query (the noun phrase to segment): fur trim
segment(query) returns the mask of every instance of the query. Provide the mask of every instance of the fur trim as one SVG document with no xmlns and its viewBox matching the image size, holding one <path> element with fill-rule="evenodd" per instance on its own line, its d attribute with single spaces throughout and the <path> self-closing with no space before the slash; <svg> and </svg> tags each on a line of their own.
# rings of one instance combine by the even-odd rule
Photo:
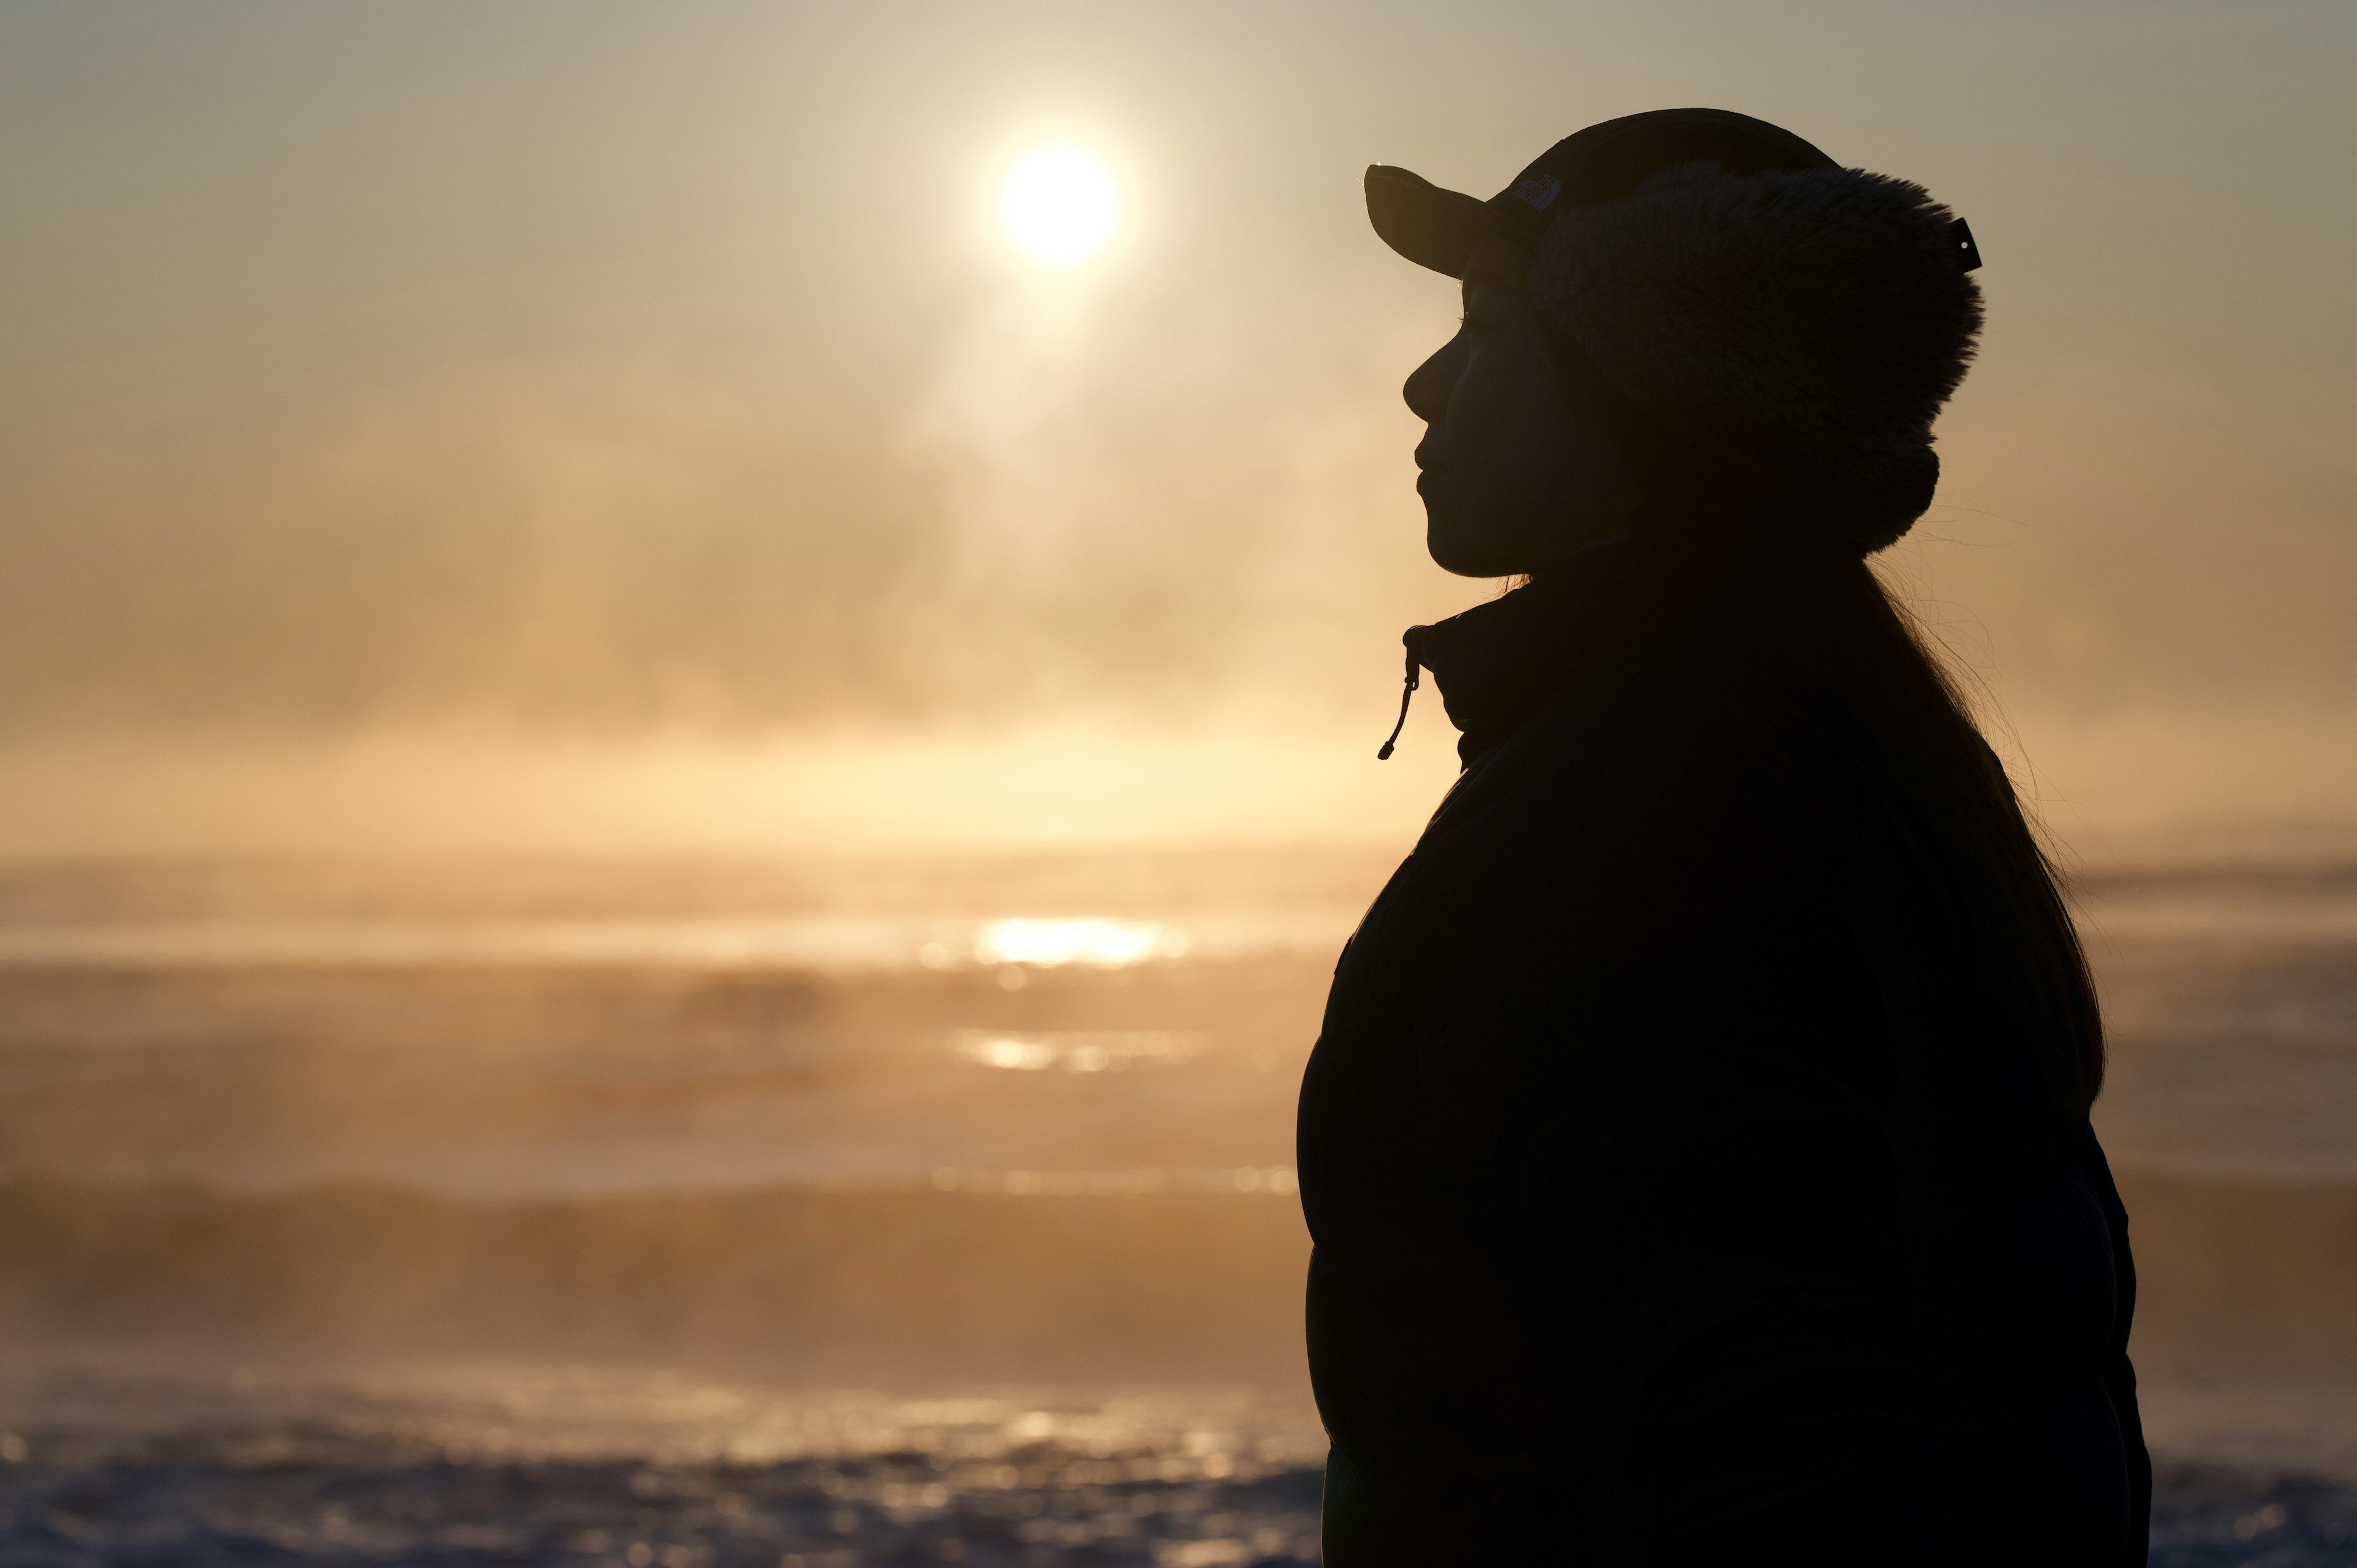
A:
<svg viewBox="0 0 2357 1568">
<path fill-rule="evenodd" d="M 1928 505 L 1936 470 L 1931 424 L 1966 371 L 1983 319 L 1978 287 L 1959 265 L 1948 228 L 1953 216 L 1916 185 L 1864 171 L 1831 169 L 1730 175 L 1713 163 L 1665 169 L 1626 197 L 1563 213 L 1534 252 L 1530 296 L 1543 315 L 1644 418 L 1678 440 L 1726 444 L 1857 499 L 1836 530 L 1867 552 L 1895 540 Z"/>
</svg>

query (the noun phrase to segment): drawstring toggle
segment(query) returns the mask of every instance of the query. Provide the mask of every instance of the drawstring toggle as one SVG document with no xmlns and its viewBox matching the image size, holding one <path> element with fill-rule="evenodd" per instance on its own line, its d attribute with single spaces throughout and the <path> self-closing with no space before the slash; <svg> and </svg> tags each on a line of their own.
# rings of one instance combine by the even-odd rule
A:
<svg viewBox="0 0 2357 1568">
<path fill-rule="evenodd" d="M 1377 760 L 1386 760 L 1393 755 L 1396 742 L 1404 727 L 1413 695 L 1420 685 L 1420 662 L 1415 628 L 1405 634 L 1403 639 L 1405 649 L 1405 669 L 1404 687 L 1398 718 L 1391 734 L 1377 753 Z"/>
</svg>

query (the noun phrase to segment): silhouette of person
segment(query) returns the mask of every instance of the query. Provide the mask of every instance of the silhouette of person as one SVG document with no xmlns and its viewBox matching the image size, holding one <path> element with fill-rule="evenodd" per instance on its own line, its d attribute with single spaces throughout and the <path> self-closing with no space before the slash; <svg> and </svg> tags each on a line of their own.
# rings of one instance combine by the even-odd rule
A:
<svg viewBox="0 0 2357 1568">
<path fill-rule="evenodd" d="M 1333 1568 L 1408 1563 L 2122 1565 L 2145 1562 L 2150 1481 L 2126 1345 L 2135 1294 L 2125 1215 L 2086 1114 L 2103 1076 L 2102 1027 L 2086 965 L 2050 867 L 1959 693 L 1866 564 L 1928 508 L 1938 472 L 1930 427 L 1969 362 L 1982 318 L 1971 232 L 1916 185 L 1842 166 L 1789 132 L 1727 112 L 1678 109 L 1596 124 L 1556 145 L 1487 202 L 1379 165 L 1365 178 L 1373 226 L 1403 255 L 1463 281 L 1462 328 L 1408 379 L 1431 555 L 1452 573 L 1530 579 L 1490 604 L 1407 634 L 1409 693 L 1428 670 L 1460 735 L 1463 772 L 1343 951 L 1300 1099 L 1297 1158 L 1314 1250 L 1306 1313 L 1313 1384 L 1329 1435 L 1323 1550 Z"/>
</svg>

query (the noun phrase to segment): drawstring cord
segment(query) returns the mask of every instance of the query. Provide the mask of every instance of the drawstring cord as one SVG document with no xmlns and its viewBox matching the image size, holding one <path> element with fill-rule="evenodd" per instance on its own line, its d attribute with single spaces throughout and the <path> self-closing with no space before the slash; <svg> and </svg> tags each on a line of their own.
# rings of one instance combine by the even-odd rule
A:
<svg viewBox="0 0 2357 1568">
<path fill-rule="evenodd" d="M 1395 744 L 1404 727 L 1413 695 L 1420 685 L 1420 663 L 1415 630 L 1411 629 L 1403 639 L 1405 649 L 1405 671 L 1399 715 L 1393 731 L 1377 753 L 1377 760 L 1387 760 L 1394 753 Z"/>
</svg>

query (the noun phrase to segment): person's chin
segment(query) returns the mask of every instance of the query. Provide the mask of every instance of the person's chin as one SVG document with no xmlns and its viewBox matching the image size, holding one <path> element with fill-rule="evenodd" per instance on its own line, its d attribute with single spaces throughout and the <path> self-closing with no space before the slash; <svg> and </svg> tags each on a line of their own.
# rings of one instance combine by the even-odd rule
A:
<svg viewBox="0 0 2357 1568">
<path fill-rule="evenodd" d="M 1427 498 L 1426 549 L 1434 563 L 1451 575 L 1478 578 L 1511 575 L 1524 568 L 1503 562 L 1506 554 L 1498 548 L 1497 542 L 1451 518 L 1448 510 Z"/>
</svg>

